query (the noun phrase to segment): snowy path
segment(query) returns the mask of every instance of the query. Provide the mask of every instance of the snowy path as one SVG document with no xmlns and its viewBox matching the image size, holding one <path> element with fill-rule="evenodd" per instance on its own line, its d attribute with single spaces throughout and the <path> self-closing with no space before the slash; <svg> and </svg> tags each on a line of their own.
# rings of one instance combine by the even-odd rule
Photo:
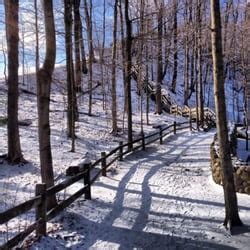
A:
<svg viewBox="0 0 250 250">
<path fill-rule="evenodd" d="M 93 197 L 92 201 L 86 201 L 82 198 L 75 202 L 57 221 L 62 226 L 55 232 L 35 245 L 32 249 L 139 249 L 241 249 L 249 249 L 250 235 L 247 231 L 235 236 L 229 236 L 221 225 L 224 215 L 222 188 L 213 183 L 210 176 L 209 163 L 209 147 L 213 133 L 194 133 L 184 132 L 166 139 L 163 145 L 152 144 L 145 152 L 137 152 L 127 157 L 108 173 L 108 177 L 102 177 L 92 189 Z M 240 215 L 245 224 L 250 225 L 250 203 L 249 196 L 239 194 Z"/>
</svg>

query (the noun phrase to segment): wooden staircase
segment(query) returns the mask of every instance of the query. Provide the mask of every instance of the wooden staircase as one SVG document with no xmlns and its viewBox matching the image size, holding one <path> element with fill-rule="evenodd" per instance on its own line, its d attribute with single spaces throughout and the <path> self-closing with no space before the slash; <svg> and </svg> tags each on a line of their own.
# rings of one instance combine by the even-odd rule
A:
<svg viewBox="0 0 250 250">
<path fill-rule="evenodd" d="M 191 119 L 192 121 L 196 121 L 197 119 L 197 112 L 196 108 L 191 108 L 187 106 L 184 106 L 172 105 L 170 111 L 171 114 L 173 114 L 185 117 Z M 204 119 L 205 127 L 209 128 L 214 127 L 216 127 L 216 116 L 214 112 L 210 108 L 206 107 L 204 109 Z M 198 115 L 200 115 L 200 107 L 198 110 Z"/>
<path fill-rule="evenodd" d="M 175 114 L 175 115 L 184 117 L 193 121 L 197 121 L 197 112 L 196 108 L 191 108 L 185 105 L 183 106 L 178 106 L 171 96 L 167 93 L 163 93 L 163 90 L 162 92 L 161 99 L 162 105 L 162 109 L 166 112 L 171 114 Z M 153 81 L 149 80 L 147 82 L 146 72 L 145 74 L 145 69 L 144 69 L 140 71 L 142 82 L 142 87 L 145 93 L 154 101 L 156 100 L 155 91 L 155 85 L 156 85 Z M 205 107 L 204 110 L 204 117 L 205 127 L 209 128 L 217 126 L 216 125 L 216 116 L 214 112 L 214 111 L 207 107 Z M 134 65 L 132 68 L 132 76 L 136 83 L 139 77 L 139 67 Z M 198 109 L 198 116 L 200 113 L 200 109 Z M 140 93 L 140 90 L 138 90 L 138 93 Z M 138 83 L 137 86 L 138 88 Z"/>
<path fill-rule="evenodd" d="M 147 80 L 146 74 L 144 69 L 141 73 L 142 83 L 142 87 L 145 93 L 154 101 L 156 101 L 156 97 L 155 84 L 152 80 Z M 176 105 L 176 102 L 170 97 L 172 96 L 162 93 L 161 97 L 162 107 L 162 108 L 165 112 L 170 113 L 171 109 L 171 105 L 172 106 Z M 139 74 L 139 68 L 135 66 L 133 66 L 132 69 L 132 75 L 133 79 L 137 82 Z M 140 93 L 140 90 L 138 90 L 138 93 Z M 137 86 L 138 88 L 138 83 Z"/>
</svg>

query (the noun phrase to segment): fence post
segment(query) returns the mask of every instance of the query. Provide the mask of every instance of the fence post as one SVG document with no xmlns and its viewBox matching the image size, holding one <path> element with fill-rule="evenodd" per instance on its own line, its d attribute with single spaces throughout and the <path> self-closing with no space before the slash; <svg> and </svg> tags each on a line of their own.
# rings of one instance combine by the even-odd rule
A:
<svg viewBox="0 0 250 250">
<path fill-rule="evenodd" d="M 173 126 L 174 124 L 174 131 L 173 131 L 175 135 L 176 133 L 176 122 L 175 120 Z"/>
<path fill-rule="evenodd" d="M 142 141 L 142 149 L 145 150 L 145 139 L 144 132 L 141 133 Z"/>
<path fill-rule="evenodd" d="M 107 176 L 106 173 L 106 152 L 101 152 L 101 164 L 102 172 L 102 176 Z"/>
<path fill-rule="evenodd" d="M 190 131 L 192 131 L 192 117 L 191 108 L 189 111 L 189 119 Z"/>
<path fill-rule="evenodd" d="M 85 193 L 85 199 L 86 199 L 90 200 L 91 198 L 91 190 L 90 175 L 90 169 L 91 163 L 84 163 L 83 167 L 84 169 L 84 178 L 83 176 L 84 181 L 84 185 L 88 185 L 87 186 Z"/>
<path fill-rule="evenodd" d="M 121 140 L 119 143 L 119 161 L 123 161 L 123 143 Z"/>
<path fill-rule="evenodd" d="M 160 126 L 159 129 L 160 143 L 161 144 L 163 144 L 162 131 L 162 126 Z"/>
<path fill-rule="evenodd" d="M 37 184 L 35 187 L 35 196 L 41 195 L 41 201 L 37 207 L 36 208 L 36 220 L 42 219 L 41 224 L 40 222 L 36 229 L 36 234 L 38 237 L 46 235 L 46 213 L 47 208 L 46 189 L 46 184 L 42 183 L 43 184 Z"/>
</svg>

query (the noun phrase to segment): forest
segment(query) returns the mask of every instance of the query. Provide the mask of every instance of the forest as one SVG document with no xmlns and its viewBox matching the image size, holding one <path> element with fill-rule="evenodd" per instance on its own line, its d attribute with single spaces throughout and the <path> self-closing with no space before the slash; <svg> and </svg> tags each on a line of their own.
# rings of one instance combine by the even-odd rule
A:
<svg viewBox="0 0 250 250">
<path fill-rule="evenodd" d="M 248 249 L 250 235 L 250 157 L 249 150 L 250 94 L 250 0 L 13 0 L 2 0 L 0 4 L 0 243 L 0 249 L 87 249 Z"/>
</svg>

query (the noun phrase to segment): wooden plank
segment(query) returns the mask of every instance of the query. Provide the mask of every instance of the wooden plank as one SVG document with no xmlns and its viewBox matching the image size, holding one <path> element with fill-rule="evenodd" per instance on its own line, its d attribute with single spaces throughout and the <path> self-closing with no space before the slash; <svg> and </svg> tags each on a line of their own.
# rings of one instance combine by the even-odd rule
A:
<svg viewBox="0 0 250 250">
<path fill-rule="evenodd" d="M 120 146 L 117 147 L 109 152 L 110 153 L 106 154 L 106 158 L 110 157 L 111 156 L 117 152 L 120 148 Z"/>
<path fill-rule="evenodd" d="M 135 151 L 143 147 L 141 146 L 143 145 L 138 145 L 132 149 L 134 150 L 132 151 Z"/>
<path fill-rule="evenodd" d="M 107 169 L 106 163 L 107 155 L 106 157 L 106 152 L 101 152 L 101 157 L 102 161 L 101 162 L 102 176 L 106 176 L 106 167 Z"/>
<path fill-rule="evenodd" d="M 27 201 L 16 206 L 5 211 L 0 214 L 0 224 L 1 224 L 5 223 L 14 218 L 28 211 L 39 204 L 41 201 L 41 196 L 39 195 Z"/>
<path fill-rule="evenodd" d="M 148 139 L 155 136 L 159 134 L 160 133 L 156 132 L 151 134 L 150 134 L 146 136 L 145 135 L 145 139 Z M 159 138 L 158 137 L 158 139 L 159 139 Z"/>
<path fill-rule="evenodd" d="M 40 184 L 37 184 L 36 187 L 35 192 L 36 196 L 41 195 L 41 202 L 36 207 L 36 220 L 37 222 L 40 218 L 41 219 L 41 223 L 39 223 L 36 229 L 36 236 L 40 237 L 46 235 L 46 214 L 47 208 L 46 189 L 46 184 L 44 183 Z"/>
<path fill-rule="evenodd" d="M 47 189 L 47 193 L 46 193 L 48 196 L 53 195 L 59 192 L 76 182 L 82 179 L 83 179 L 85 172 L 86 171 L 84 171 L 80 173 L 75 176 L 71 177 L 68 179 L 54 186 Z"/>
<path fill-rule="evenodd" d="M 188 128 L 189 130 L 190 128 L 189 124 L 188 126 L 182 127 L 180 127 L 176 128 L 176 131 L 180 131 Z"/>
<path fill-rule="evenodd" d="M 91 200 L 91 190 L 90 175 L 90 169 L 91 163 L 84 163 L 83 166 L 84 171 L 85 169 L 84 180 L 84 184 L 86 188 L 85 193 L 85 199 Z"/>
<path fill-rule="evenodd" d="M 172 134 L 174 132 L 172 131 L 168 131 L 167 133 L 163 133 L 163 138 L 167 136 L 168 135 Z"/>
<path fill-rule="evenodd" d="M 120 155 L 117 156 L 109 162 L 106 166 L 107 169 L 109 166 L 110 166 L 116 161 L 120 158 Z M 131 152 L 131 151 L 130 150 L 130 152 Z"/>
<path fill-rule="evenodd" d="M 176 122 L 176 126 L 180 126 L 184 125 L 189 124 L 189 121 L 185 121 L 187 122 L 177 123 Z"/>
<path fill-rule="evenodd" d="M 35 230 L 41 221 L 43 219 L 41 219 L 32 224 L 22 232 L 18 234 L 7 242 L 1 246 L 0 245 L 0 249 L 12 249 L 16 246 L 22 241 Z"/>
<path fill-rule="evenodd" d="M 94 176 L 91 180 L 90 182 L 91 186 L 98 178 L 100 176 L 102 172 L 102 170 L 99 170 Z"/>
<path fill-rule="evenodd" d="M 82 196 L 85 192 L 87 188 L 87 186 L 85 186 L 79 190 L 71 196 L 65 200 L 61 202 L 54 208 L 50 210 L 47 214 L 47 221 L 48 221 L 55 217 L 62 211 L 71 204 L 77 199 Z"/>
<path fill-rule="evenodd" d="M 102 159 L 100 157 L 99 159 L 95 161 L 95 162 L 91 164 L 91 169 L 93 169 L 101 163 Z"/>
<path fill-rule="evenodd" d="M 141 137 L 139 138 L 134 140 L 133 143 L 134 144 L 139 142 L 143 139 Z"/>
<path fill-rule="evenodd" d="M 123 143 L 121 140 L 119 143 L 120 150 L 119 148 L 119 161 L 122 161 L 123 159 Z"/>
</svg>

